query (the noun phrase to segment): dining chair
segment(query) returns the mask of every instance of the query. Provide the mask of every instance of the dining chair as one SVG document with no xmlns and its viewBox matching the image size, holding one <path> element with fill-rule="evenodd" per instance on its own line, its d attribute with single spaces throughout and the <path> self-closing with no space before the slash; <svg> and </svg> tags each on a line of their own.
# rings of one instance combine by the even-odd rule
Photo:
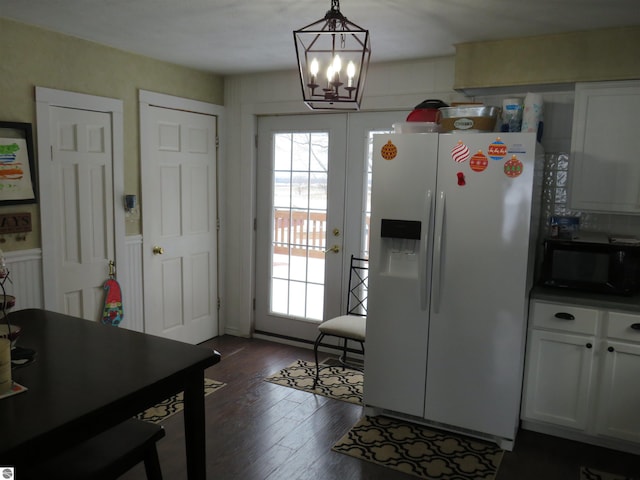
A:
<svg viewBox="0 0 640 480">
<path fill-rule="evenodd" d="M 163 480 L 155 442 L 165 436 L 164 428 L 159 425 L 132 418 L 78 445 L 46 459 L 16 471 L 17 477 L 22 480 L 115 480 L 143 460 L 148 480 Z"/>
<path fill-rule="evenodd" d="M 360 258 L 351 255 L 348 288 L 346 314 L 321 322 L 318 327 L 319 333 L 314 344 L 314 352 L 316 371 L 313 386 L 314 390 L 318 384 L 320 371 L 331 365 L 321 365 L 318 360 L 318 350 L 320 346 L 342 350 L 339 361 L 342 366 L 362 371 L 362 367 L 348 362 L 347 357 L 349 351 L 348 344 L 349 340 L 360 345 L 360 349 L 355 352 L 364 355 L 364 346 L 366 334 L 367 308 L 368 282 L 368 259 Z M 337 345 L 329 344 L 322 344 L 323 339 L 328 336 L 336 337 L 343 342 Z"/>
</svg>

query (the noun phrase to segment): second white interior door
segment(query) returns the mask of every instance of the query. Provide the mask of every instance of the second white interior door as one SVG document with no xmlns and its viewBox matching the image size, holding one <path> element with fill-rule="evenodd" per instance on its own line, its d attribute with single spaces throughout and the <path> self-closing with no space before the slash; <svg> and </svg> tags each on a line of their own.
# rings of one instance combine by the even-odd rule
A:
<svg viewBox="0 0 640 480">
<path fill-rule="evenodd" d="M 142 172 L 144 177 L 142 189 L 144 209 L 143 224 L 143 250 L 145 310 L 145 332 L 194 344 L 210 339 L 218 334 L 217 295 L 217 239 L 216 220 L 217 214 L 216 169 L 217 156 L 216 143 L 217 120 L 215 116 L 144 105 L 141 109 L 142 129 Z"/>
</svg>

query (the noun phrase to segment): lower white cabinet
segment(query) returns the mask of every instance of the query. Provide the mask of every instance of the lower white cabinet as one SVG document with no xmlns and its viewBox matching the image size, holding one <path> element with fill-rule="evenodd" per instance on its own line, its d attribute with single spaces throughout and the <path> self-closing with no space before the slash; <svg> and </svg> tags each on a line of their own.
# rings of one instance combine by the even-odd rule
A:
<svg viewBox="0 0 640 480">
<path fill-rule="evenodd" d="M 587 426 L 588 407 L 592 389 L 592 377 L 594 357 L 593 352 L 593 337 L 540 330 L 533 330 L 530 335 L 529 343 L 530 347 L 527 356 L 528 365 L 524 415 L 528 418 L 584 430 Z"/>
<path fill-rule="evenodd" d="M 596 429 L 596 433 L 621 439 L 640 443 L 640 316 L 615 312 L 611 312 L 608 319 L 607 336 L 602 345 L 601 379 L 597 406 L 598 410 Z"/>
<path fill-rule="evenodd" d="M 640 315 L 571 305 L 533 300 L 530 307 L 522 412 L 522 420 L 528 424 L 550 425 L 556 428 L 553 433 L 578 433 L 594 439 L 611 439 L 640 445 Z"/>
</svg>

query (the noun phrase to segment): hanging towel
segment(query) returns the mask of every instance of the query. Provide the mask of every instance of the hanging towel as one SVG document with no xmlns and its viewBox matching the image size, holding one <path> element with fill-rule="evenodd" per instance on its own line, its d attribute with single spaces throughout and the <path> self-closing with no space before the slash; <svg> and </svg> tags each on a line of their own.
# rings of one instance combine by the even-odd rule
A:
<svg viewBox="0 0 640 480">
<path fill-rule="evenodd" d="M 103 288 L 106 290 L 106 295 L 102 321 L 103 324 L 118 326 L 123 318 L 122 295 L 119 283 L 112 277 L 105 281 Z"/>
</svg>

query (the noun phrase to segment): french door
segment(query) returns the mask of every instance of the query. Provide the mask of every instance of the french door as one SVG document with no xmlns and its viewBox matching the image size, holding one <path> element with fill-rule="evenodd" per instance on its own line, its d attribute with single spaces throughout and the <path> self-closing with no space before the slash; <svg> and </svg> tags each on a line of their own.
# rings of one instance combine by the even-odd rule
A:
<svg viewBox="0 0 640 480">
<path fill-rule="evenodd" d="M 366 256 L 368 252 L 369 187 L 371 182 L 370 140 L 373 132 L 390 131 L 392 123 L 407 113 L 384 113 L 300 115 L 259 118 L 258 127 L 256 289 L 255 332 L 311 341 L 317 336 L 317 326 L 321 321 L 343 314 L 346 300 L 345 289 L 350 255 Z"/>
</svg>

